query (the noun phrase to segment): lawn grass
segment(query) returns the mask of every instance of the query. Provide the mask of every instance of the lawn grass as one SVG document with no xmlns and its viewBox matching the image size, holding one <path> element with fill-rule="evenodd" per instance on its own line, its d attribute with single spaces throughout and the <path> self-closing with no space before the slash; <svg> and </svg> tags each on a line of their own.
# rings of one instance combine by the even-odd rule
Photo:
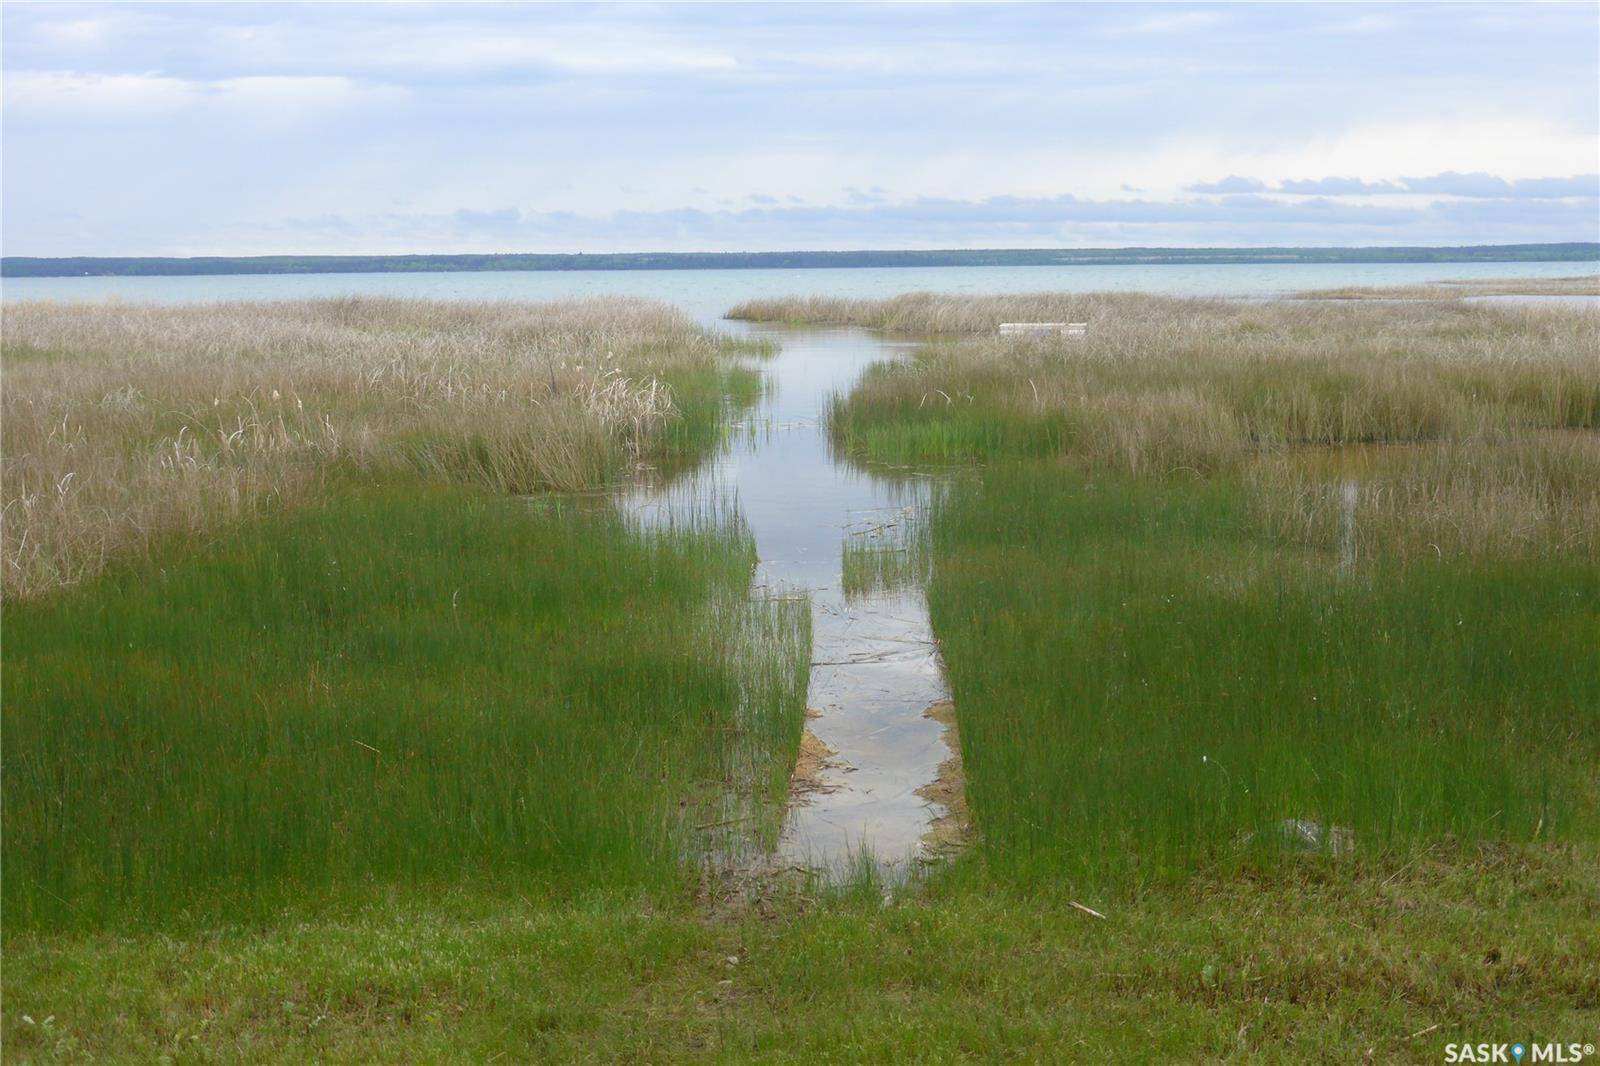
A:
<svg viewBox="0 0 1600 1066">
<path fill-rule="evenodd" d="M 551 886 L 635 885 L 672 893 L 698 878 L 698 823 L 747 816 L 756 835 L 773 833 L 800 730 L 809 654 L 808 616 L 801 604 L 747 599 L 755 549 L 740 525 L 708 520 L 701 527 L 640 531 L 609 511 L 406 483 L 348 490 L 321 504 L 255 524 L 203 546 L 174 545 L 159 561 L 116 569 L 75 591 L 4 606 L 5 918 L 7 930 L 183 921 L 200 914 L 254 914 L 306 894 L 334 900 L 398 883 L 425 894 L 443 885 L 481 880 L 512 892 Z"/>
<path fill-rule="evenodd" d="M 1446 1042 L 1524 1039 L 1593 1040 L 1600 997 L 1600 866 L 1593 850 L 1442 847 L 1406 865 L 1338 869 L 1313 858 L 1272 878 L 1200 879 L 1115 901 L 1087 898 L 1107 919 L 1088 917 L 1061 895 L 1018 893 L 963 865 L 886 904 L 857 898 L 776 898 L 759 907 L 708 914 L 689 901 L 669 906 L 621 893 L 571 901 L 447 890 L 432 898 L 378 891 L 357 911 L 303 918 L 289 912 L 266 924 L 223 924 L 185 936 L 115 932 L 8 938 L 5 1046 L 12 1061 L 527 1061 L 920 1062 L 980 1060 L 1151 1062 L 1208 1060 L 1440 1062 Z"/>
</svg>

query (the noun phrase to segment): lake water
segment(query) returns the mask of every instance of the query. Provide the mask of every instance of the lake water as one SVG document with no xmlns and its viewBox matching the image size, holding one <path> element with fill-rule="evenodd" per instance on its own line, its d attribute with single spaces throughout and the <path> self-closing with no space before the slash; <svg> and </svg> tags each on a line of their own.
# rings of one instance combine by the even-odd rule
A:
<svg viewBox="0 0 1600 1066">
<path fill-rule="evenodd" d="M 1596 273 L 1600 264 L 1577 262 L 1531 263 L 1294 264 L 869 268 L 834 269 L 481 272 L 126 277 L 0 278 L 0 299 L 47 299 L 67 301 L 117 299 L 138 302 L 171 302 L 282 299 L 359 294 L 461 299 L 512 299 L 539 300 L 608 295 L 634 295 L 669 301 L 704 323 L 716 322 L 734 304 L 752 298 L 802 294 L 872 298 L 919 291 L 971 294 L 1042 291 L 1141 291 L 1183 295 L 1267 296 L 1307 289 L 1352 285 L 1401 285 L 1456 278 L 1555 277 Z"/>
</svg>

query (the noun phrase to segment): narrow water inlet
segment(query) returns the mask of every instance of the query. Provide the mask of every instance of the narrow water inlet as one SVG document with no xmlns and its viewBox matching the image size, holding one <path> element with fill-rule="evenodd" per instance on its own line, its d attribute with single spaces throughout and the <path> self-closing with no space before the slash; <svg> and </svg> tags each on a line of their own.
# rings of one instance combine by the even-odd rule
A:
<svg viewBox="0 0 1600 1066">
<path fill-rule="evenodd" d="M 844 548 L 883 529 L 913 523 L 934 489 L 934 479 L 912 471 L 877 471 L 834 458 L 822 418 L 830 395 L 848 390 L 867 365 L 904 354 L 908 345 L 858 330 L 800 330 L 754 325 L 744 332 L 777 342 L 780 351 L 766 366 L 768 393 L 727 452 L 689 478 L 663 488 L 641 488 L 623 497 L 622 506 L 646 521 L 666 521 L 704 509 L 708 501 L 735 501 L 754 537 L 760 561 L 754 583 L 773 592 L 805 592 L 811 601 L 813 636 L 808 728 L 830 753 L 809 788 L 794 797 L 779 840 L 777 861 L 842 876 L 868 861 L 891 876 L 925 853 L 923 837 L 945 809 L 917 794 L 934 780 L 948 753 L 941 724 L 923 712 L 949 698 L 922 591 L 915 579 L 846 583 Z"/>
</svg>

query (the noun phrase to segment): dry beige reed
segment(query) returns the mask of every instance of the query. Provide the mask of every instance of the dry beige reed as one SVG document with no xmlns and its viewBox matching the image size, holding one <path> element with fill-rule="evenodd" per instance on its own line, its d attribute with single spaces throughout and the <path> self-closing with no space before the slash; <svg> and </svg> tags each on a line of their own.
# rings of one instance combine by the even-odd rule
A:
<svg viewBox="0 0 1600 1066">
<path fill-rule="evenodd" d="M 352 298 L 269 303 L 246 302 L 175 306 L 15 303 L 4 307 L 3 494 L 3 592 L 25 598 L 94 574 L 111 559 L 146 551 L 163 536 L 206 533 L 269 508 L 304 500 L 338 466 L 373 472 L 408 470 L 513 492 L 592 487 L 656 441 L 676 413 L 669 378 L 716 373 L 726 343 L 665 305 L 627 298 L 531 304 Z"/>
<path fill-rule="evenodd" d="M 1492 296 L 1600 296 L 1600 275 L 1587 275 L 1546 278 L 1517 278 L 1448 280 L 1408 286 L 1375 287 L 1351 286 L 1304 291 L 1294 294 L 1301 299 L 1443 299 Z"/>
<path fill-rule="evenodd" d="M 1587 307 L 1447 301 L 1364 303 L 1198 300 L 1127 294 L 952 297 L 922 294 L 883 300 L 776 299 L 743 306 L 740 316 L 859 325 L 931 335 L 917 358 L 870 373 L 833 412 L 833 430 L 847 448 L 893 461 L 1040 453 L 1032 443 L 1048 438 L 1059 455 L 1093 468 L 1156 476 L 1248 470 L 1272 528 L 1328 544 L 1339 527 L 1342 483 L 1306 455 L 1363 448 L 1399 453 L 1359 488 L 1358 522 L 1369 544 L 1412 553 L 1595 554 L 1600 517 L 1600 468 L 1595 459 L 1600 425 L 1600 311 Z M 998 337 L 994 329 L 1003 321 L 1086 321 L 1085 337 Z"/>
</svg>

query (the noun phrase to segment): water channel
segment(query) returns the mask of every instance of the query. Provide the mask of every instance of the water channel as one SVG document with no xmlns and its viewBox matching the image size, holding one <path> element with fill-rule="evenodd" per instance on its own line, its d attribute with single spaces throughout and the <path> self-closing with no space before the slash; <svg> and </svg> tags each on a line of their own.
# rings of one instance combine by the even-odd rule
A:
<svg viewBox="0 0 1600 1066">
<path fill-rule="evenodd" d="M 903 355 L 908 345 L 859 330 L 797 330 L 753 325 L 748 333 L 777 342 L 780 351 L 765 367 L 769 387 L 761 404 L 736 426 L 731 447 L 697 473 L 660 489 L 640 489 L 626 496 L 623 506 L 648 522 L 692 515 L 709 499 L 734 500 L 754 537 L 760 561 L 754 583 L 763 590 L 810 596 L 813 637 L 807 728 L 830 752 L 819 778 L 791 804 L 778 846 L 778 861 L 838 875 L 866 861 L 891 873 L 924 855 L 923 837 L 943 808 L 917 795 L 949 755 L 941 726 L 924 712 L 948 696 L 922 590 L 916 586 L 845 588 L 844 546 L 892 551 L 896 533 L 912 523 L 936 486 L 933 478 L 913 472 L 865 467 L 832 454 L 823 416 L 831 394 L 847 392 L 867 364 Z"/>
</svg>

